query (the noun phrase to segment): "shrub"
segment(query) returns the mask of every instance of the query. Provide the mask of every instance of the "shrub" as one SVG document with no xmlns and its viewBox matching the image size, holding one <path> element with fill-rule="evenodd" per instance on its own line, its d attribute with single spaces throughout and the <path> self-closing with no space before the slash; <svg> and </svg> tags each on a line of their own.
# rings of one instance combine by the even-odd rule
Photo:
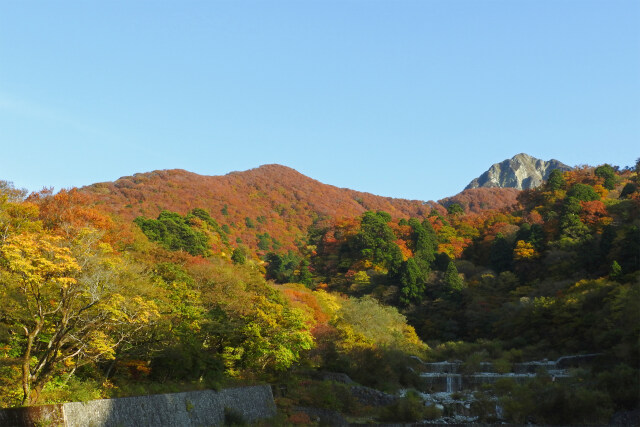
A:
<svg viewBox="0 0 640 427">
<path fill-rule="evenodd" d="M 300 424 L 307 425 L 311 424 L 311 420 L 308 414 L 307 414 L 303 412 L 297 412 L 288 417 L 288 421 L 289 423 L 294 424 Z"/>
<path fill-rule="evenodd" d="M 381 421 L 410 422 L 415 422 L 427 419 L 434 419 L 442 416 L 442 411 L 438 408 L 434 406 L 426 406 L 421 397 L 415 391 L 410 391 L 404 396 L 382 410 L 379 418 Z"/>
<path fill-rule="evenodd" d="M 243 426 L 247 425 L 246 420 L 245 422 L 243 415 L 239 411 L 229 407 L 224 407 L 224 426 Z"/>
</svg>

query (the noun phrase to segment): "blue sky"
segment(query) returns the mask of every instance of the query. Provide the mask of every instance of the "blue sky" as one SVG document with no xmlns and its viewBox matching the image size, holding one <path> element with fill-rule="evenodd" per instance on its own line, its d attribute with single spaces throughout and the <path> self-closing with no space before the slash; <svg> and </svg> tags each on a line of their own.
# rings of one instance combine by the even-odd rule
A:
<svg viewBox="0 0 640 427">
<path fill-rule="evenodd" d="M 83 1 L 33 2 L 0 0 L 0 178 L 31 190 L 79 186 L 158 169 L 180 168 L 206 175 L 219 175 L 272 163 L 284 164 L 325 183 L 386 196 L 428 200 L 454 195 L 490 166 L 522 151 L 545 160 L 555 158 L 571 165 L 609 163 L 621 166 L 632 165 L 640 155 L 640 1 L 526 1 L 425 1 Z"/>
</svg>

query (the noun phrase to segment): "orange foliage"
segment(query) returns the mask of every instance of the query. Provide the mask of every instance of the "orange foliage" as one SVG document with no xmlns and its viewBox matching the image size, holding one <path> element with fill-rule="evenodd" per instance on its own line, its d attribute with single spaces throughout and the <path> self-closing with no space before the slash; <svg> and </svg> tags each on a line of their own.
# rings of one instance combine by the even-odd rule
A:
<svg viewBox="0 0 640 427">
<path fill-rule="evenodd" d="M 577 183 L 581 183 L 589 185 L 593 185 L 596 183 L 597 179 L 594 174 L 594 168 L 589 166 L 581 166 L 569 171 L 565 171 L 563 174 L 565 180 L 568 188 Z"/>
<path fill-rule="evenodd" d="M 464 208 L 465 213 L 478 213 L 487 210 L 497 210 L 507 208 L 517 203 L 517 198 L 521 191 L 513 188 L 483 188 L 467 189 L 454 196 L 440 200 L 439 203 L 446 205 L 453 203 L 457 203 Z"/>
<path fill-rule="evenodd" d="M 580 202 L 582 209 L 580 215 L 582 221 L 587 224 L 593 226 L 603 226 L 608 224 L 612 222 L 612 218 L 609 217 L 607 212 L 606 207 L 602 201 L 582 201 Z"/>
<path fill-rule="evenodd" d="M 123 362 L 119 363 L 120 367 L 125 368 L 130 378 L 134 379 L 139 380 L 149 375 L 151 371 L 148 361 L 133 359 Z"/>
<path fill-rule="evenodd" d="M 266 165 L 243 172 L 235 172 L 222 176 L 204 176 L 177 169 L 157 171 L 121 178 L 114 182 L 98 183 L 83 188 L 77 191 L 101 202 L 94 207 L 100 211 L 116 214 L 130 221 L 141 215 L 153 219 L 164 209 L 184 214 L 197 207 L 207 210 L 218 223 L 229 227 L 229 241 L 234 243 L 239 237 L 246 246 L 256 249 L 258 241 L 256 234 L 267 233 L 279 242 L 283 251 L 297 249 L 296 241 L 317 218 L 356 218 L 366 211 L 386 211 L 396 218 L 425 217 L 432 208 L 420 201 L 388 198 L 327 185 L 307 177 L 290 168 L 277 165 Z M 254 228 L 248 227 L 245 222 L 246 216 L 252 220 Z"/>
<path fill-rule="evenodd" d="M 283 292 L 288 298 L 294 306 L 305 309 L 306 308 L 311 310 L 315 324 L 326 323 L 329 319 L 329 315 L 323 311 L 314 295 L 308 291 L 300 291 L 292 289 L 284 289 Z"/>
<path fill-rule="evenodd" d="M 407 246 L 407 241 L 405 240 L 397 239 L 395 242 L 400 249 L 400 250 L 405 261 L 413 256 L 413 252 Z"/>
<path fill-rule="evenodd" d="M 27 202 L 37 205 L 39 210 L 39 217 L 42 221 L 43 225 L 54 233 L 68 237 L 73 235 L 83 228 L 90 227 L 104 232 L 102 240 L 110 244 L 115 248 L 128 245 L 134 240 L 130 223 L 122 223 L 120 217 L 115 220 L 107 213 L 98 209 L 95 203 L 97 197 L 82 192 L 77 189 L 63 190 L 54 195 L 50 189 L 36 193 L 32 193 L 28 198 Z"/>
<path fill-rule="evenodd" d="M 87 226 L 103 230 L 108 230 L 113 227 L 113 221 L 107 216 L 90 206 L 92 200 L 88 195 L 81 193 L 75 189 L 70 190 L 62 190 L 53 196 L 50 190 L 45 190 L 38 193 L 34 193 L 29 196 L 29 200 L 38 204 L 40 211 L 40 217 L 46 227 L 54 230 L 61 231 L 70 226 L 76 229 Z"/>
<path fill-rule="evenodd" d="M 544 223 L 543 217 L 540 214 L 537 210 L 533 210 L 525 214 L 524 219 L 527 223 L 532 224 L 537 224 L 539 225 Z"/>
<path fill-rule="evenodd" d="M 455 258 L 457 259 L 461 257 L 464 250 L 466 246 L 470 245 L 470 239 L 466 239 L 459 237 L 452 237 L 449 243 L 443 243 L 438 245 L 438 252 L 442 253 L 446 253 L 450 258 Z"/>
</svg>

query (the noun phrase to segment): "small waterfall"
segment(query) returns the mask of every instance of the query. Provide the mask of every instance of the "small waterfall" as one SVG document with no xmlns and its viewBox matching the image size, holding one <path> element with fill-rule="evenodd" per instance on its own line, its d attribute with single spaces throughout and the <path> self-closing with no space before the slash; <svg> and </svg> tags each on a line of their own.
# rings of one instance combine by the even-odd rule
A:
<svg viewBox="0 0 640 427">
<path fill-rule="evenodd" d="M 422 362 L 422 366 L 425 371 L 420 374 L 424 381 L 425 387 L 423 391 L 434 393 L 440 392 L 453 393 L 468 390 L 479 390 L 483 384 L 491 384 L 502 378 L 509 378 L 519 383 L 523 383 L 543 373 L 551 377 L 560 378 L 565 378 L 569 376 L 568 372 L 563 369 L 558 369 L 556 361 L 551 361 L 545 360 L 520 363 L 513 364 L 511 372 L 501 373 L 495 372 L 495 367 L 490 363 L 486 362 L 480 363 L 475 372 L 461 373 L 462 361 L 433 362 L 429 363 Z M 563 361 L 568 360 L 574 363 L 579 357 L 564 357 Z"/>
<path fill-rule="evenodd" d="M 501 379 L 508 379 L 519 384 L 523 384 L 539 376 L 546 378 L 550 381 L 555 381 L 570 377 L 567 367 L 578 365 L 590 362 L 597 354 L 564 356 L 555 361 L 546 359 L 512 364 L 510 372 L 499 372 L 496 366 L 489 362 L 482 362 L 474 366 L 473 371 L 459 360 L 436 362 L 425 362 L 415 358 L 420 365 L 416 370 L 422 370 L 421 374 L 423 387 L 421 391 L 425 402 L 443 409 L 446 414 L 454 414 L 455 419 L 449 416 L 441 418 L 447 423 L 456 422 L 469 423 L 478 419 L 472 417 L 473 412 L 472 404 L 477 401 L 473 391 L 483 390 L 483 386 L 494 383 Z M 491 412 L 495 411 L 495 417 L 499 420 L 503 420 L 505 411 L 495 396 L 488 394 L 492 407 L 486 407 Z"/>
<path fill-rule="evenodd" d="M 504 411 L 502 407 L 498 404 L 496 404 L 495 407 L 496 418 L 500 419 L 504 419 Z"/>
<path fill-rule="evenodd" d="M 450 375 L 446 375 L 446 391 L 447 393 L 451 393 L 459 391 L 462 389 L 462 376 L 459 374 L 448 374 Z"/>
</svg>

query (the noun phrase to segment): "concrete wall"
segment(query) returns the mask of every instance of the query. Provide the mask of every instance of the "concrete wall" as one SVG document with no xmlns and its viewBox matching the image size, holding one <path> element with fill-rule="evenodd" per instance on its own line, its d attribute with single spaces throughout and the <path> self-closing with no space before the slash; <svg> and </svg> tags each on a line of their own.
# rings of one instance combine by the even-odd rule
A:
<svg viewBox="0 0 640 427">
<path fill-rule="evenodd" d="M 245 421 L 250 422 L 275 416 L 276 410 L 270 385 L 226 389 L 218 392 L 211 390 L 99 400 L 84 402 L 76 402 L 50 406 L 60 408 L 64 418 L 64 424 L 60 424 L 60 416 L 55 419 L 47 417 L 39 419 L 47 425 L 63 425 L 67 427 L 155 427 L 159 426 L 192 427 L 210 426 L 223 424 L 225 408 L 229 408 L 240 414 Z M 21 427 L 34 425 L 38 420 L 22 421 L 24 417 L 10 411 L 31 410 L 35 408 L 19 408 L 15 410 L 0 411 L 0 425 Z M 6 413 L 5 419 L 2 413 Z"/>
</svg>

